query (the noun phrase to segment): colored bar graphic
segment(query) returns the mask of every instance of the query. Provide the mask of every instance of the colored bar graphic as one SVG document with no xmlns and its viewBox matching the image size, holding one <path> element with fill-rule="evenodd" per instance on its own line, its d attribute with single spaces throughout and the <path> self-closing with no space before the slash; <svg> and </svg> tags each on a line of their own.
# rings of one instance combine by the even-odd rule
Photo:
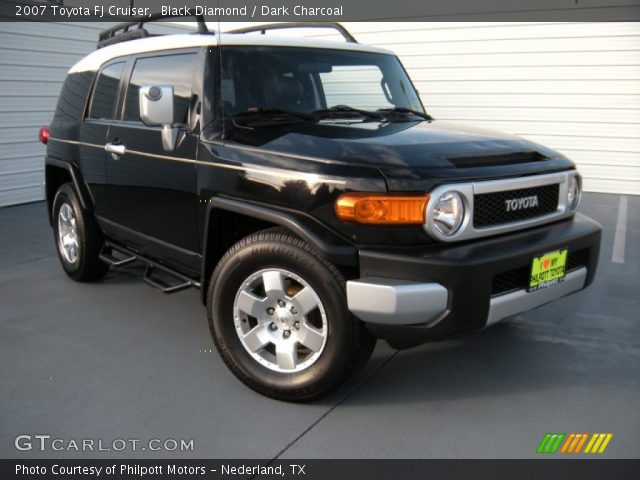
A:
<svg viewBox="0 0 640 480">
<path fill-rule="evenodd" d="M 561 449 L 560 453 L 567 453 L 570 445 L 574 441 L 576 434 L 572 433 L 567 437 L 567 438 Z"/>
<path fill-rule="evenodd" d="M 594 453 L 600 454 L 604 453 L 614 435 L 611 433 L 595 433 L 590 437 L 590 433 L 577 433 L 575 432 L 567 434 L 550 432 L 545 434 L 536 451 L 538 453 L 547 454 L 560 453 L 565 454 Z M 582 450 L 586 443 L 585 451 Z"/>
<path fill-rule="evenodd" d="M 613 436 L 612 432 L 607 434 L 604 435 L 606 435 L 605 439 L 602 443 L 598 452 L 599 454 L 604 453 L 604 452 Z"/>
<path fill-rule="evenodd" d="M 613 433 L 594 433 L 592 437 L 589 441 L 586 448 L 584 453 L 604 453 L 607 447 L 613 436 Z"/>
<path fill-rule="evenodd" d="M 537 449 L 537 453 L 556 453 L 562 441 L 566 435 L 565 433 L 547 433 L 543 438 Z"/>
<path fill-rule="evenodd" d="M 560 451 L 560 453 L 575 454 L 580 453 L 581 450 L 589 435 L 588 433 L 571 433 L 567 438 Z"/>
<path fill-rule="evenodd" d="M 589 441 L 585 449 L 585 453 L 591 453 L 591 450 L 593 446 L 599 435 L 600 434 L 593 434 L 593 435 Z"/>
<path fill-rule="evenodd" d="M 584 444 L 589 436 L 589 433 L 583 433 L 581 439 L 576 447 L 576 449 L 574 453 L 580 453 L 581 450 Z"/>
<path fill-rule="evenodd" d="M 538 447 L 536 451 L 538 453 L 544 453 L 546 448 L 546 445 L 551 435 L 550 433 L 547 433 L 543 438 Z"/>
</svg>

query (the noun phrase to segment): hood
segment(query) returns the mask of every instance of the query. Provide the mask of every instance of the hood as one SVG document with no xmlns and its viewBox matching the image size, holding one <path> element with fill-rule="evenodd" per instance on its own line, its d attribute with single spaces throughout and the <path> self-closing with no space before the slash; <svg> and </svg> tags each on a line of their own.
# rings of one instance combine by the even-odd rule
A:
<svg viewBox="0 0 640 480">
<path fill-rule="evenodd" d="M 234 135 L 233 139 L 238 142 L 289 155 L 320 158 L 340 164 L 359 166 L 375 167 L 386 177 L 390 185 L 399 181 L 445 179 L 455 179 L 459 180 L 521 175 L 546 171 L 556 171 L 570 168 L 574 165 L 561 154 L 543 146 L 516 136 L 442 121 L 382 122 L 301 125 L 285 128 L 262 128 Z M 410 185 L 403 185 L 401 189 L 408 189 Z"/>
</svg>

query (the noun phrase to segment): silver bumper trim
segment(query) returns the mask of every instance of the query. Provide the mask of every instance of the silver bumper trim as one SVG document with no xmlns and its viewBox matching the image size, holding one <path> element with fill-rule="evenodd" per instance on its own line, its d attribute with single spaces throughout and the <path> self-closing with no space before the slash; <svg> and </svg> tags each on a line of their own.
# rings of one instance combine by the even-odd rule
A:
<svg viewBox="0 0 640 480">
<path fill-rule="evenodd" d="M 538 307 L 574 292 L 584 288 L 587 274 L 587 269 L 583 267 L 567 274 L 563 282 L 547 288 L 533 292 L 527 292 L 525 289 L 492 298 L 490 302 L 490 307 L 486 325 L 487 326 L 493 325 L 501 320 Z"/>
<path fill-rule="evenodd" d="M 349 310 L 360 319 L 367 322 L 390 325 L 404 325 L 433 323 L 438 321 L 447 310 L 448 300 L 448 290 L 438 283 L 420 283 L 376 277 L 369 277 L 347 281 L 347 298 Z"/>
</svg>

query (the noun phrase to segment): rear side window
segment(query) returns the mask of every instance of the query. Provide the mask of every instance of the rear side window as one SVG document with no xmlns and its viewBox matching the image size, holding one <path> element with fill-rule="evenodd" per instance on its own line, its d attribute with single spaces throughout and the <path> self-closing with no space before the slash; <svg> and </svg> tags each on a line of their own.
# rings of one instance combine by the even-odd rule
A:
<svg viewBox="0 0 640 480">
<path fill-rule="evenodd" d="M 127 121 L 140 121 L 139 112 L 139 87 L 149 85 L 155 85 L 159 86 L 172 85 L 174 89 L 174 123 L 185 123 L 192 93 L 192 77 L 194 72 L 197 53 L 182 54 L 140 58 L 136 60 L 127 91 L 123 119 Z"/>
<path fill-rule="evenodd" d="M 118 62 L 105 67 L 100 73 L 94 91 L 90 110 L 89 117 L 95 119 L 113 119 L 119 84 L 125 66 L 125 62 Z"/>
</svg>

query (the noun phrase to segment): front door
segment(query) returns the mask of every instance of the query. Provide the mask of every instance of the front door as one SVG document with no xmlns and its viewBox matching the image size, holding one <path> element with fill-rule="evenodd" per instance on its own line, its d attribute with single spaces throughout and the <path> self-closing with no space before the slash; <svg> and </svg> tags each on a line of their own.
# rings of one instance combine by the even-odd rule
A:
<svg viewBox="0 0 640 480">
<path fill-rule="evenodd" d="M 138 247 L 141 251 L 152 256 L 156 255 L 173 260 L 178 264 L 194 267 L 198 264 L 197 254 L 199 247 L 197 223 L 198 201 L 196 190 L 196 159 L 198 136 L 188 131 L 187 122 L 192 95 L 192 81 L 198 58 L 197 52 L 183 52 L 178 54 L 146 55 L 133 59 L 130 75 L 118 119 L 112 123 L 107 134 L 106 144 L 123 146 L 124 154 L 106 153 L 108 209 L 104 216 L 111 233 Z M 175 150 L 166 152 L 162 147 L 161 127 L 149 127 L 141 122 L 139 114 L 138 89 L 144 85 L 172 85 L 174 89 L 174 125 L 182 125 Z"/>
</svg>

